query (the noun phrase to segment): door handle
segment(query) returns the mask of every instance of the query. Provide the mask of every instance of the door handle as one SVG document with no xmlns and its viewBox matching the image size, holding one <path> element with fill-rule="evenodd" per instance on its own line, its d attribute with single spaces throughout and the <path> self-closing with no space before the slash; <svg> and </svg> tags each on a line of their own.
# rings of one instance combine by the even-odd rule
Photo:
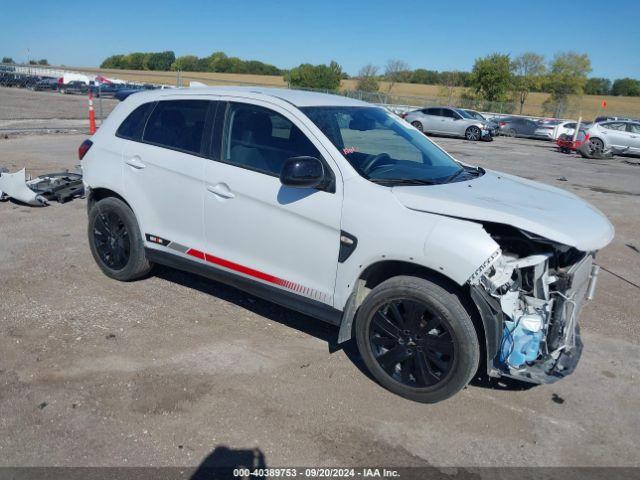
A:
<svg viewBox="0 0 640 480">
<path fill-rule="evenodd" d="M 234 198 L 235 196 L 231 191 L 227 185 L 223 183 L 219 183 L 215 185 L 207 185 L 207 190 L 211 193 L 223 198 L 230 199 Z"/>
<path fill-rule="evenodd" d="M 145 164 L 141 161 L 140 157 L 135 156 L 125 161 L 125 163 L 135 169 L 140 170 L 145 168 Z"/>
</svg>

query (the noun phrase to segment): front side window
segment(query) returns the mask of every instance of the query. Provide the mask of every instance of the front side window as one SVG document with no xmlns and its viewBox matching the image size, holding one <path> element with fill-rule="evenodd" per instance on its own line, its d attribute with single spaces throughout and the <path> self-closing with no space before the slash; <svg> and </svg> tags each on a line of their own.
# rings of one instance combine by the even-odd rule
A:
<svg viewBox="0 0 640 480">
<path fill-rule="evenodd" d="M 400 184 L 426 184 L 443 183 L 463 172 L 463 168 L 446 153 L 434 144 L 424 135 L 393 115 L 379 107 L 306 107 L 300 108 L 327 137 L 361 176 L 373 182 L 387 185 Z"/>
<path fill-rule="evenodd" d="M 285 160 L 292 157 L 303 156 L 310 156 L 320 159 L 321 155 L 303 132 L 285 117 L 271 110 L 251 104 L 231 103 L 227 113 L 224 137 L 223 161 L 241 167 L 273 175 L 279 175 Z"/>
<path fill-rule="evenodd" d="M 442 114 L 444 117 L 456 119 L 460 118 L 460 117 L 457 113 L 450 109 L 442 109 L 443 114 Z"/>
<path fill-rule="evenodd" d="M 158 102 L 147 122 L 142 141 L 160 146 L 195 154 L 201 154 L 203 131 L 210 102 L 206 100 L 168 100 Z"/>
<path fill-rule="evenodd" d="M 635 134 L 640 134 L 640 124 L 633 123 L 629 123 L 631 124 L 628 124 L 628 131 Z"/>
</svg>

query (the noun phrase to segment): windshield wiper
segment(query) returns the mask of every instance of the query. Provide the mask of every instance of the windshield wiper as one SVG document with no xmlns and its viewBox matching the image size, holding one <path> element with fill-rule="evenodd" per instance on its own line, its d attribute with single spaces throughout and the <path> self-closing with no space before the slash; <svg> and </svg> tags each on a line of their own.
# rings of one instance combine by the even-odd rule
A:
<svg viewBox="0 0 640 480">
<path fill-rule="evenodd" d="M 432 180 L 420 179 L 386 179 L 382 178 L 378 179 L 370 179 L 369 180 L 374 183 L 378 184 L 407 185 L 434 185 L 440 183 Z"/>
<path fill-rule="evenodd" d="M 441 183 L 449 183 L 463 173 L 468 172 L 472 172 L 476 174 L 476 176 L 480 176 L 481 175 L 481 171 L 479 167 L 471 168 L 460 167 L 462 168 L 450 176 L 443 182 Z"/>
</svg>

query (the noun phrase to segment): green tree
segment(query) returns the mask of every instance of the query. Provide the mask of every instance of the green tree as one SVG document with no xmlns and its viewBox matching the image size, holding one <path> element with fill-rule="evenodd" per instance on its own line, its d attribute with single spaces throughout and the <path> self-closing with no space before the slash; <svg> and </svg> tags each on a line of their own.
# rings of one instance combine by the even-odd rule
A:
<svg viewBox="0 0 640 480">
<path fill-rule="evenodd" d="M 512 78 L 510 55 L 495 53 L 482 58 L 476 59 L 470 78 L 470 85 L 473 89 L 478 97 L 488 101 L 495 101 L 502 102 L 508 100 L 508 94 L 512 86 Z"/>
<path fill-rule="evenodd" d="M 551 95 L 543 104 L 544 111 L 557 117 L 562 117 L 567 108 L 569 95 L 582 95 L 587 81 L 587 76 L 591 71 L 591 64 L 587 54 L 580 54 L 573 52 L 558 53 L 552 61 L 549 74 L 546 81 L 546 89 Z"/>
<path fill-rule="evenodd" d="M 44 66 L 48 66 L 49 64 L 47 59 L 41 59 L 37 61 L 37 64 L 40 65 Z"/>
<path fill-rule="evenodd" d="M 328 65 L 320 65 L 302 64 L 294 68 L 288 73 L 287 80 L 289 84 L 295 87 L 311 88 L 331 90 L 338 90 L 342 74 L 342 70 L 339 64 L 333 61 Z"/>
<path fill-rule="evenodd" d="M 100 68 L 109 69 L 120 69 L 124 68 L 124 55 L 113 55 L 106 59 L 101 63 Z"/>
<path fill-rule="evenodd" d="M 6 64 L 13 64 L 15 63 L 13 59 L 10 57 L 3 57 L 1 63 Z"/>
<path fill-rule="evenodd" d="M 428 70 L 419 68 L 413 71 L 409 80 L 410 83 L 419 84 L 434 85 L 438 83 L 439 79 L 438 72 L 433 70 Z"/>
<path fill-rule="evenodd" d="M 630 78 L 624 78 L 622 79 L 616 79 L 613 84 L 611 91 L 612 95 L 621 96 L 640 96 L 640 81 Z"/>
<path fill-rule="evenodd" d="M 181 56 L 175 59 L 170 68 L 174 71 L 199 71 L 199 60 L 197 56 L 193 55 L 184 55 L 186 56 Z"/>
<path fill-rule="evenodd" d="M 611 91 L 611 81 L 606 78 L 602 78 L 594 77 L 588 79 L 585 85 L 584 93 L 590 95 L 608 95 Z"/>
<path fill-rule="evenodd" d="M 143 67 L 145 70 L 160 71 L 165 71 L 170 70 L 171 66 L 176 59 L 174 51 L 165 51 L 163 52 L 153 52 L 145 54 L 144 62 L 143 63 Z"/>
<path fill-rule="evenodd" d="M 544 57 L 532 52 L 526 52 L 514 59 L 512 65 L 513 75 L 513 84 L 514 92 L 519 103 L 519 113 L 522 114 L 524 105 L 530 92 L 541 88 L 546 68 L 544 62 Z"/>
<path fill-rule="evenodd" d="M 379 89 L 379 84 L 377 79 L 378 73 L 378 67 L 371 64 L 368 64 L 363 67 L 359 71 L 357 84 L 356 89 L 360 91 L 373 92 L 377 92 Z"/>
</svg>

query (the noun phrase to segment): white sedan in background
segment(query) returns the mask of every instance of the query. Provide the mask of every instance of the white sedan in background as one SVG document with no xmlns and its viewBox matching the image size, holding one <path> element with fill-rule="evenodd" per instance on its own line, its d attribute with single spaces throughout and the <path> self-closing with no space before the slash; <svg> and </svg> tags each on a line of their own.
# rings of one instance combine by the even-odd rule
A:
<svg viewBox="0 0 640 480">
<path fill-rule="evenodd" d="M 574 121 L 562 121 L 556 125 L 553 131 L 552 136 L 552 140 L 557 140 L 561 135 L 565 134 L 569 135 L 573 135 L 575 131 L 578 122 Z M 583 126 L 587 123 L 584 122 L 579 125 Z"/>
</svg>

